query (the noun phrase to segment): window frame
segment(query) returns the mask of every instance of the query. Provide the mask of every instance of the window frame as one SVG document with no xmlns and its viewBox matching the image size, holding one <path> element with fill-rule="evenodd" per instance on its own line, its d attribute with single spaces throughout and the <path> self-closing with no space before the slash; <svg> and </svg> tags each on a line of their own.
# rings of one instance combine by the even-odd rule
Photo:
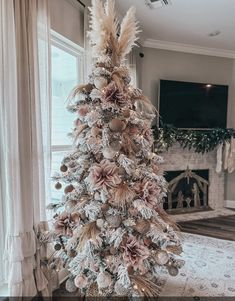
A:
<svg viewBox="0 0 235 301">
<path fill-rule="evenodd" d="M 54 46 L 76 57 L 77 59 L 77 74 L 79 81 L 82 84 L 84 81 L 84 61 L 85 61 L 84 57 L 85 49 L 80 46 L 53 30 L 51 30 L 51 36 L 50 38 L 51 50 L 53 45 Z M 52 173 L 52 157 L 53 153 L 60 152 L 68 152 L 73 150 L 73 145 L 66 145 L 68 144 L 60 145 L 53 145 L 52 142 L 52 98 L 53 100 L 52 93 L 52 72 L 50 75 L 51 90 L 50 95 L 51 93 L 50 102 L 50 141 L 50 176 L 52 176 L 51 171 Z M 51 65 L 50 70 L 52 66 L 52 62 Z M 68 131 L 69 133 L 69 128 Z"/>
</svg>

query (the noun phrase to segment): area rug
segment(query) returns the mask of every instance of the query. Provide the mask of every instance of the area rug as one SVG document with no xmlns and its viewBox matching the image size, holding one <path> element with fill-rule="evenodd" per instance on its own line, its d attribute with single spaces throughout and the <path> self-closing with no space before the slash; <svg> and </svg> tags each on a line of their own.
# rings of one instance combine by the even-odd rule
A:
<svg viewBox="0 0 235 301">
<path fill-rule="evenodd" d="M 206 237 L 192 234 L 182 233 L 182 237 L 184 253 L 182 255 L 182 259 L 185 260 L 185 265 L 179 272 L 178 276 L 173 277 L 164 274 L 163 281 L 164 284 L 161 293 L 161 297 L 165 296 L 200 297 L 228 297 L 235 296 L 235 242 Z"/>
</svg>

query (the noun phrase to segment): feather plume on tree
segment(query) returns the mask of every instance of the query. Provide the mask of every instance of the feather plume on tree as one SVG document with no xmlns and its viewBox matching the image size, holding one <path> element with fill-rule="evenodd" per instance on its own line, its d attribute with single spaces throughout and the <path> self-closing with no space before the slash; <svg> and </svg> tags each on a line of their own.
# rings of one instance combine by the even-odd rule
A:
<svg viewBox="0 0 235 301">
<path fill-rule="evenodd" d="M 107 54 L 108 50 L 114 52 L 117 47 L 117 38 L 116 40 L 117 32 L 117 22 L 115 17 L 114 4 L 114 0 L 107 0 L 104 8 L 103 3 L 101 0 L 92 0 L 92 6 L 93 7 L 89 8 L 91 14 L 90 25 L 90 31 L 88 34 L 92 45 L 93 51 L 93 55 L 98 57 Z"/>
<path fill-rule="evenodd" d="M 135 16 L 136 11 L 134 7 L 131 7 L 127 12 L 121 24 L 120 37 L 119 35 L 118 44 L 118 51 L 117 49 L 119 60 L 123 60 L 127 54 L 131 51 L 132 47 L 134 46 L 137 39 L 137 35 L 140 31 L 138 25 L 138 23 Z"/>
</svg>

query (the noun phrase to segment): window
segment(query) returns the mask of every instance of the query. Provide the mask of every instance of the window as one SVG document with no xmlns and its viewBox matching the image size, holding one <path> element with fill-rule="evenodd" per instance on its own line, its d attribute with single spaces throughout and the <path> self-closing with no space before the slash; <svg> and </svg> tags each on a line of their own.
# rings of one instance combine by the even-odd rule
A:
<svg viewBox="0 0 235 301">
<path fill-rule="evenodd" d="M 51 88 L 52 92 L 51 115 L 51 175 L 53 176 L 55 172 L 59 171 L 61 162 L 66 153 L 72 150 L 72 140 L 68 137 L 68 133 L 73 129 L 73 122 L 75 118 L 74 114 L 68 112 L 66 108 L 68 95 L 74 87 L 76 85 L 83 82 L 83 49 L 69 40 L 54 32 L 52 34 L 51 57 Z M 52 180 L 51 187 L 51 200 L 54 202 L 61 199 L 64 190 L 55 190 L 55 184 Z"/>
</svg>

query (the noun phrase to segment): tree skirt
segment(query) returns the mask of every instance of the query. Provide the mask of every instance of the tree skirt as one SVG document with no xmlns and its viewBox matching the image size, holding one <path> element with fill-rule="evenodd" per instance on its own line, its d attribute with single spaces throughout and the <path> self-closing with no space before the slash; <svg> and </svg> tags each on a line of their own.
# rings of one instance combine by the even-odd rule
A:
<svg viewBox="0 0 235 301">
<path fill-rule="evenodd" d="M 185 260 L 185 265 L 176 277 L 165 275 L 163 288 L 161 292 L 161 296 L 188 296 L 192 297 L 197 296 L 208 296 L 212 297 L 225 296 L 235 296 L 235 242 L 206 237 L 198 235 L 182 233 L 183 247 L 184 252 L 181 259 Z"/>
</svg>

